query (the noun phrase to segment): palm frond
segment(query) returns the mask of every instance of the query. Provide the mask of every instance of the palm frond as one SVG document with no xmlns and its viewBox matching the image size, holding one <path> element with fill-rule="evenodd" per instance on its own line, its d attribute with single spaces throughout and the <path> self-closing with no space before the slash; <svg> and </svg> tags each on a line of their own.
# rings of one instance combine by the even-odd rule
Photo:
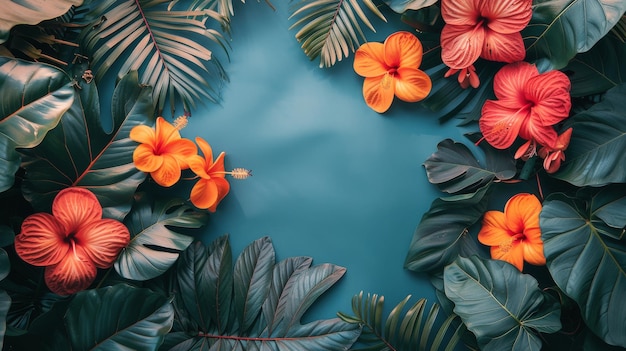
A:
<svg viewBox="0 0 626 351">
<path fill-rule="evenodd" d="M 221 15 L 225 17 L 229 18 L 234 15 L 234 11 L 233 0 L 194 0 L 189 2 L 187 6 L 188 10 L 206 10 L 204 9 L 212 10 L 217 12 Z M 171 9 L 180 2 L 179 0 L 172 0 L 169 5 L 167 9 Z M 270 0 L 265 0 L 266 4 L 271 7 L 269 8 L 275 9 Z M 241 0 L 242 3 L 245 3 L 245 0 Z"/>
<path fill-rule="evenodd" d="M 375 29 L 359 3 L 364 3 L 367 8 L 382 20 L 386 21 L 385 17 L 371 0 L 301 0 L 291 8 L 291 14 L 289 18 L 296 21 L 289 29 L 300 28 L 295 35 L 305 54 L 312 60 L 320 57 L 320 67 L 329 67 L 349 56 L 350 52 L 354 52 L 366 38 L 361 27 L 361 22 L 375 33 Z"/>
<path fill-rule="evenodd" d="M 89 57 L 96 80 L 101 80 L 112 68 L 120 80 L 128 71 L 138 70 L 140 83 L 153 87 L 153 99 L 159 115 L 163 110 L 167 100 L 173 117 L 177 102 L 182 103 L 185 114 L 190 114 L 191 108 L 196 106 L 196 101 L 205 100 L 217 103 L 220 99 L 219 87 L 228 78 L 219 60 L 207 46 L 218 44 L 227 54 L 229 47 L 221 31 L 229 26 L 228 20 L 217 12 L 212 10 L 180 11 L 168 10 L 167 6 L 168 0 L 107 0 L 91 2 L 84 20 L 92 23 L 82 31 L 80 38 L 81 47 L 85 55 Z M 221 30 L 208 27 L 209 22 Z"/>
<path fill-rule="evenodd" d="M 611 30 L 612 33 L 623 42 L 626 42 L 626 15 L 625 13 Z"/>
<path fill-rule="evenodd" d="M 397 304 L 388 315 L 387 319 L 383 321 L 384 296 L 368 293 L 366 297 L 362 291 L 353 297 L 352 301 L 353 317 L 339 311 L 338 315 L 343 321 L 362 325 L 362 332 L 356 344 L 361 348 L 353 348 L 354 351 L 376 351 L 391 350 L 400 351 L 453 350 L 463 334 L 465 328 L 457 315 L 451 315 L 441 322 L 439 305 L 433 304 L 427 312 L 425 299 L 419 300 L 404 312 L 405 307 L 411 296 L 408 296 Z"/>
</svg>

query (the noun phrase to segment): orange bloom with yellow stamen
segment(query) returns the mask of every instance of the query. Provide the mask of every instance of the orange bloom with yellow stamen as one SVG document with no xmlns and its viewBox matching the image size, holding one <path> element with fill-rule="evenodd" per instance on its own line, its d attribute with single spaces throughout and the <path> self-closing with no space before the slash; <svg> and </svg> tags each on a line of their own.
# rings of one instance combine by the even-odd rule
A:
<svg viewBox="0 0 626 351">
<path fill-rule="evenodd" d="M 353 66 L 356 73 L 365 78 L 363 86 L 363 95 L 368 106 L 378 113 L 382 113 L 388 110 L 395 96 L 406 102 L 417 102 L 422 100 L 431 92 L 432 84 L 430 77 L 425 73 L 418 69 L 422 61 L 423 50 L 422 45 L 418 38 L 410 32 L 400 31 L 389 36 L 384 43 L 372 42 L 361 45 L 355 54 Z"/>
<path fill-rule="evenodd" d="M 542 207 L 537 197 L 531 194 L 522 193 L 514 196 L 507 201 L 503 212 L 497 211 L 489 211 L 485 213 L 481 229 L 478 235 L 478 240 L 483 244 L 491 247 L 491 255 L 493 259 L 503 260 L 512 264 L 522 272 L 524 261 L 534 265 L 545 265 L 546 261 L 543 250 L 543 244 L 539 222 L 539 217 Z"/>
<path fill-rule="evenodd" d="M 215 212 L 217 207 L 220 202 L 228 193 L 230 189 L 230 184 L 225 178 L 225 174 L 229 174 L 232 172 L 225 172 L 224 163 L 225 152 L 222 152 L 213 162 L 213 154 L 211 146 L 202 138 L 197 137 L 196 142 L 205 157 L 202 157 L 197 155 L 189 159 L 189 165 L 191 170 L 200 178 L 193 187 L 191 191 L 190 198 L 191 202 L 197 207 L 201 209 L 207 209 L 212 212 Z"/>
<path fill-rule="evenodd" d="M 130 132 L 130 139 L 139 143 L 133 154 L 133 160 L 136 168 L 143 172 L 149 173 L 156 183 L 165 187 L 169 187 L 178 182 L 181 176 L 181 170 L 189 168 L 187 160 L 190 157 L 197 154 L 197 148 L 193 141 L 181 137 L 179 130 L 185 123 L 174 125 L 170 124 L 163 117 L 158 117 L 156 121 L 156 125 L 154 129 L 150 127 L 143 125 L 133 127 Z"/>
<path fill-rule="evenodd" d="M 44 279 L 46 284 L 52 292 L 61 295 L 69 295 L 88 288 L 95 279 L 98 267 L 103 269 L 111 267 L 120 252 L 130 242 L 130 235 L 126 226 L 117 220 L 102 218 L 102 208 L 95 195 L 87 189 L 72 187 L 59 191 L 52 203 L 52 214 L 38 213 L 28 216 L 21 225 L 21 232 L 15 238 L 15 251 L 23 260 L 31 265 L 45 267 Z"/>
</svg>

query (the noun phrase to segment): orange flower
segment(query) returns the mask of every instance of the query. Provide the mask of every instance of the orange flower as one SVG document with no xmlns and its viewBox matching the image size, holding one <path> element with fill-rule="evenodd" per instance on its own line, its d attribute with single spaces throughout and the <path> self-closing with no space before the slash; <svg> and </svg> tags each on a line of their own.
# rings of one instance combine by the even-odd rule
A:
<svg viewBox="0 0 626 351">
<path fill-rule="evenodd" d="M 197 155 L 189 159 L 189 165 L 192 171 L 200 178 L 197 183 L 193 186 L 190 196 L 191 202 L 197 207 L 201 209 L 207 209 L 214 213 L 219 203 L 228 193 L 230 189 L 230 184 L 225 178 L 225 174 L 229 174 L 232 172 L 225 172 L 224 163 L 225 152 L 220 153 L 214 163 L 213 158 L 213 154 L 210 145 L 202 138 L 196 136 L 196 141 L 204 156 L 204 158 Z"/>
<path fill-rule="evenodd" d="M 524 261 L 536 265 L 546 265 L 539 223 L 539 217 L 542 206 L 538 199 L 532 194 L 523 193 L 516 195 L 509 199 L 505 206 L 504 213 L 499 211 L 489 211 L 484 215 L 482 227 L 478 235 L 478 239 L 482 244 L 491 246 L 491 258 L 506 261 L 516 266 L 522 272 Z"/>
<path fill-rule="evenodd" d="M 567 148 L 569 144 L 571 137 L 573 129 L 569 128 L 558 136 L 556 144 L 553 148 L 546 146 L 542 147 L 539 151 L 539 156 L 544 159 L 543 166 L 546 171 L 551 174 L 556 172 L 559 169 L 562 162 L 565 161 L 565 156 L 564 152 Z"/>
<path fill-rule="evenodd" d="M 498 100 L 487 100 L 483 106 L 479 124 L 480 129 L 485 139 L 494 147 L 500 149 L 505 149 L 511 146 L 518 136 L 525 140 L 537 142 L 541 146 L 554 147 L 557 137 L 553 126 L 568 117 L 571 106 L 570 89 L 570 82 L 567 76 L 559 71 L 551 71 L 540 74 L 534 65 L 524 62 L 517 62 L 503 67 L 495 74 L 493 87 L 495 95 Z"/>
<path fill-rule="evenodd" d="M 473 70 L 469 69 L 479 57 L 492 61 L 505 62 L 510 63 L 523 60 L 525 56 L 525 48 L 520 31 L 526 27 L 532 16 L 532 0 L 441 0 L 441 14 L 446 23 L 441 34 L 442 61 L 451 69 L 445 76 L 449 76 L 463 69 L 459 81 L 465 89 L 470 83 L 474 88 L 479 85 L 478 77 Z"/>
<path fill-rule="evenodd" d="M 140 171 L 149 173 L 158 185 L 169 187 L 175 184 L 181 178 L 181 170 L 188 168 L 187 158 L 197 154 L 197 148 L 193 141 L 181 137 L 179 131 L 186 123 L 186 118 L 179 118 L 173 126 L 161 117 L 157 117 L 155 129 L 142 125 L 133 127 L 130 133 L 130 139 L 140 143 L 135 150 L 133 154 L 133 160 L 136 166 Z"/>
<path fill-rule="evenodd" d="M 45 282 L 52 292 L 61 295 L 69 295 L 85 289 L 94 281 L 98 268 L 110 268 L 120 252 L 130 241 L 129 230 L 121 222 L 111 219 L 102 219 L 102 208 L 95 195 L 88 190 L 76 186 L 59 191 L 52 204 L 52 215 L 47 213 L 37 213 L 29 216 L 22 222 L 21 233 L 15 237 L 15 250 L 24 261 L 32 265 L 45 267 Z"/>
<path fill-rule="evenodd" d="M 362 44 L 356 52 L 353 66 L 356 73 L 365 78 L 363 88 L 363 95 L 368 106 L 378 113 L 382 113 L 388 110 L 395 96 L 406 102 L 416 102 L 425 98 L 431 92 L 432 84 L 429 75 L 418 69 L 422 60 L 423 49 L 420 40 L 409 32 L 401 31 L 391 35 L 382 43 L 374 42 Z"/>
</svg>

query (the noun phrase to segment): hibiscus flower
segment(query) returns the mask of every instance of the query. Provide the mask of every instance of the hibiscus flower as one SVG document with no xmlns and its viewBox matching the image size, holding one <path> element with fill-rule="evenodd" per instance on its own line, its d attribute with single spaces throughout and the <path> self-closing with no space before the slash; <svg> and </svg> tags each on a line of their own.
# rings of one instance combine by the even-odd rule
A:
<svg viewBox="0 0 626 351">
<path fill-rule="evenodd" d="M 487 60 L 510 63 L 523 60 L 525 56 L 525 48 L 520 31 L 526 27 L 532 16 L 532 0 L 441 0 L 441 13 L 445 23 L 441 33 L 441 52 L 442 60 L 451 70 L 445 75 L 448 77 L 460 71 L 459 81 L 464 88 L 470 85 L 478 88 L 479 82 L 473 64 L 480 57 Z"/>
<path fill-rule="evenodd" d="M 496 73 L 493 87 L 495 95 L 498 100 L 487 100 L 483 106 L 479 126 L 485 140 L 494 147 L 500 149 L 505 149 L 511 146 L 518 136 L 526 140 L 535 142 L 542 146 L 554 148 L 557 138 L 557 134 L 553 126 L 568 117 L 571 108 L 570 87 L 570 82 L 567 76 L 559 71 L 551 71 L 540 74 L 535 66 L 526 62 L 516 62 L 505 66 Z"/>
<path fill-rule="evenodd" d="M 402 31 L 391 34 L 384 43 L 372 42 L 361 45 L 355 54 L 353 67 L 356 73 L 365 78 L 363 86 L 363 95 L 368 106 L 378 113 L 382 113 L 388 110 L 395 96 L 406 102 L 416 102 L 425 98 L 431 92 L 432 84 L 429 75 L 418 69 L 422 60 L 423 49 L 421 43 L 417 37 L 409 32 Z"/>
<path fill-rule="evenodd" d="M 224 163 L 225 152 L 222 152 L 213 162 L 213 155 L 211 146 L 202 138 L 196 136 L 196 142 L 205 157 L 202 157 L 197 155 L 189 159 L 189 165 L 191 170 L 200 178 L 193 187 L 191 191 L 190 198 L 191 202 L 197 207 L 201 209 L 207 209 L 212 212 L 215 212 L 217 207 L 220 202 L 228 193 L 230 189 L 230 184 L 225 178 L 225 174 L 229 174 L 232 172 L 225 172 Z"/>
<path fill-rule="evenodd" d="M 531 194 L 522 193 L 514 196 L 507 201 L 503 212 L 497 211 L 489 211 L 485 213 L 481 229 L 478 235 L 478 240 L 483 244 L 491 247 L 491 258 L 507 261 L 522 271 L 525 261 L 534 265 L 546 265 L 539 223 L 539 217 L 542 206 L 537 197 Z"/>
<path fill-rule="evenodd" d="M 544 159 L 543 166 L 546 171 L 551 174 L 556 172 L 560 167 L 562 162 L 565 161 L 565 156 L 564 152 L 567 148 L 569 144 L 571 137 L 573 129 L 569 128 L 561 134 L 557 139 L 557 141 L 554 147 L 550 147 L 546 146 L 542 147 L 539 151 L 539 156 Z"/>
<path fill-rule="evenodd" d="M 165 187 L 169 187 L 178 182 L 181 176 L 181 170 L 188 168 L 187 159 L 191 156 L 197 154 L 197 148 L 193 141 L 181 137 L 179 130 L 186 124 L 186 118 L 180 116 L 174 125 L 170 124 L 163 117 L 158 117 L 156 121 L 156 125 L 155 129 L 144 125 L 136 126 L 131 129 L 130 134 L 130 139 L 139 143 L 133 154 L 133 160 L 136 168 L 143 172 L 149 173 L 156 183 Z"/>
<path fill-rule="evenodd" d="M 53 292 L 60 295 L 69 295 L 85 289 L 91 285 L 97 275 L 97 268 L 105 269 L 111 267 L 121 250 L 129 243 L 130 235 L 126 226 L 117 220 L 102 218 L 102 208 L 95 195 L 88 190 L 77 187 L 70 187 L 59 192 L 53 201 L 52 214 L 38 213 L 28 216 L 21 225 L 21 232 L 15 237 L 15 250 L 24 261 L 35 266 L 46 267 L 44 275 L 46 285 Z"/>
</svg>

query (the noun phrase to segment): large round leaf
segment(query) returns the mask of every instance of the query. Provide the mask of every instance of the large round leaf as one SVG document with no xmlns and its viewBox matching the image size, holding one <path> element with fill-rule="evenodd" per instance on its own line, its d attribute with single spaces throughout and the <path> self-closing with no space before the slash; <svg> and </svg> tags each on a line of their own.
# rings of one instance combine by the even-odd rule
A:
<svg viewBox="0 0 626 351">
<path fill-rule="evenodd" d="M 51 19 L 62 15 L 68 11 L 71 6 L 78 6 L 82 4 L 84 0 L 49 0 L 45 1 L 37 0 L 23 0 L 19 1 L 11 0 L 0 0 L 0 7 L 3 9 L 0 12 L 0 44 L 6 41 L 9 35 L 10 29 L 14 26 L 20 24 L 37 24 L 44 20 Z"/>
<path fill-rule="evenodd" d="M 444 283 L 446 296 L 455 303 L 454 312 L 459 315 L 469 330 L 474 333 L 482 350 L 495 350 L 529 351 L 541 349 L 542 342 L 537 332 L 553 333 L 561 329 L 559 303 L 540 289 L 537 281 L 531 275 L 523 274 L 507 262 L 481 258 L 473 256 L 469 258 L 459 257 L 455 262 L 447 266 L 444 271 Z"/>
<path fill-rule="evenodd" d="M 609 344 L 626 347 L 626 301 L 623 297 L 626 286 L 626 246 L 623 239 L 623 229 L 626 224 L 626 195 L 622 184 L 600 189 L 579 191 L 576 197 L 569 197 L 561 193 L 556 193 L 549 196 L 544 203 L 540 218 L 540 223 L 548 269 L 557 285 L 570 297 L 578 303 L 585 321 L 589 328 Z"/>
<path fill-rule="evenodd" d="M 13 185 L 15 173 L 20 165 L 20 157 L 15 148 L 31 148 L 41 143 L 48 132 L 58 124 L 63 114 L 69 109 L 73 102 L 75 93 L 70 83 L 69 76 L 59 69 L 53 66 L 0 57 L 0 89 L 2 93 L 0 97 L 0 192 L 5 191 Z"/>
<path fill-rule="evenodd" d="M 171 329 L 174 318 L 174 307 L 169 299 L 148 289 L 138 289 L 122 284 L 86 291 L 77 294 L 69 306 L 65 319 L 72 350 L 135 350 L 142 351 L 157 350 L 166 335 Z"/>
<path fill-rule="evenodd" d="M 568 149 L 565 152 L 566 158 L 560 169 L 554 176 L 578 186 L 599 186 L 611 183 L 626 183 L 626 177 L 626 153 L 626 114 L 622 111 L 626 111 L 626 84 L 622 84 L 609 90 L 602 101 L 594 105 L 589 109 L 569 118 L 563 128 L 574 128 Z"/>
</svg>

